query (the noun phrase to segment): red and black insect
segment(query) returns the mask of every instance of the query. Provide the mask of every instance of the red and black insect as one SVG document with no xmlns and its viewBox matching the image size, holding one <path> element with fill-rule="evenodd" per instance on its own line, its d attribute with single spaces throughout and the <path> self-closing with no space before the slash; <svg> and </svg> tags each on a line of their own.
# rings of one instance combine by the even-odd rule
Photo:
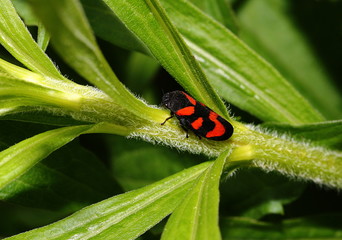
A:
<svg viewBox="0 0 342 240">
<path fill-rule="evenodd" d="M 197 101 L 193 98 L 184 92 L 180 91 L 175 91 L 164 94 L 162 98 L 162 104 L 171 111 L 171 116 L 166 119 L 161 125 L 165 124 L 166 121 L 170 119 L 175 115 L 178 119 L 182 127 L 186 132 L 186 137 L 188 137 L 188 130 L 192 130 L 198 137 L 204 137 L 212 140 L 221 141 L 229 139 L 232 135 L 234 130 L 232 125 L 227 121 L 202 103 Z"/>
</svg>

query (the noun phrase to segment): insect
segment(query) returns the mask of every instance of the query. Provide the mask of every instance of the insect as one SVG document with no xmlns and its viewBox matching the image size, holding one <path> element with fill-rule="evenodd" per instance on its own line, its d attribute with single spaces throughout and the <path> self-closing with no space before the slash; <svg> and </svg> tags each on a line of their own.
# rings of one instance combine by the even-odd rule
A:
<svg viewBox="0 0 342 240">
<path fill-rule="evenodd" d="M 186 137 L 188 137 L 188 130 L 192 130 L 199 138 L 203 137 L 209 139 L 217 141 L 221 141 L 229 139 L 232 135 L 234 130 L 231 124 L 208 107 L 202 103 L 196 100 L 189 95 L 182 91 L 175 91 L 164 94 L 162 98 L 162 104 L 171 111 L 171 116 L 166 119 L 161 125 L 163 125 L 170 119 L 175 116 L 177 117 L 182 127 L 186 132 Z"/>
</svg>

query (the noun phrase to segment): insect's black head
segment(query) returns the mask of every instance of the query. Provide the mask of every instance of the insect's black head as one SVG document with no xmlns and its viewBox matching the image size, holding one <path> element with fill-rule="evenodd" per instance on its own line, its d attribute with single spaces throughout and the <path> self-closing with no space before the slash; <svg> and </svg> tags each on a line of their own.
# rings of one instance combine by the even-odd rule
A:
<svg viewBox="0 0 342 240">
<path fill-rule="evenodd" d="M 162 103 L 161 104 L 167 108 L 174 112 L 178 110 L 180 107 L 180 102 L 184 96 L 181 91 L 172 91 L 174 92 L 169 92 L 163 95 L 162 99 Z"/>
<path fill-rule="evenodd" d="M 170 108 L 171 100 L 172 100 L 173 92 L 167 92 L 169 93 L 165 93 L 162 98 L 162 102 L 161 104 L 167 108 Z"/>
</svg>

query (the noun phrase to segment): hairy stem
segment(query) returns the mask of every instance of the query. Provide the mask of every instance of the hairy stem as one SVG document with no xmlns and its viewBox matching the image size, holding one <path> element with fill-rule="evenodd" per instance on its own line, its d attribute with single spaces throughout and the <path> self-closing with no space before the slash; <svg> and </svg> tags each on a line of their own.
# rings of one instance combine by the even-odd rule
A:
<svg viewBox="0 0 342 240">
<path fill-rule="evenodd" d="M 185 138 L 185 133 L 177 126 L 175 120 L 170 120 L 170 122 L 162 126 L 156 123 L 134 131 L 128 136 L 142 138 L 147 141 L 164 144 L 181 150 L 185 150 L 197 154 L 204 154 L 211 157 L 215 157 L 228 148 L 232 148 L 232 152 L 229 158 L 228 164 L 232 164 L 240 166 L 256 166 L 268 171 L 275 170 L 287 176 L 298 178 L 305 180 L 311 180 L 319 184 L 337 188 L 342 188 L 342 153 L 315 146 L 307 142 L 297 141 L 286 136 L 277 135 L 275 132 L 267 133 L 263 130 L 252 126 L 247 126 L 233 120 L 234 132 L 232 138 L 227 141 L 212 141 L 204 139 L 199 139 L 191 134 L 189 138 Z"/>
<path fill-rule="evenodd" d="M 240 148 L 245 148 L 248 153 L 243 153 L 247 156 L 252 156 L 252 164 L 268 171 L 275 170 L 287 176 L 308 180 L 312 180 L 316 183 L 337 188 L 342 188 L 342 153 L 337 151 L 333 151 L 304 142 L 297 141 L 285 136 L 279 136 L 274 133 L 265 133 L 261 130 L 254 130 L 250 129 L 235 136 L 235 141 L 239 142 L 239 146 L 237 146 L 236 151 Z M 245 147 L 251 145 L 248 149 Z M 232 156 L 234 158 L 234 151 Z"/>
</svg>

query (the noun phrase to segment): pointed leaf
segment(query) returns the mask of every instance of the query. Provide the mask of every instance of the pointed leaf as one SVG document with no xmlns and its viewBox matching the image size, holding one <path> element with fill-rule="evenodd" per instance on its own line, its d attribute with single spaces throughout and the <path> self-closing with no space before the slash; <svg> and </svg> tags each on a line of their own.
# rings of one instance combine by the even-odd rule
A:
<svg viewBox="0 0 342 240">
<path fill-rule="evenodd" d="M 122 23 L 108 6 L 101 0 L 81 0 L 84 9 L 92 28 L 97 36 L 105 40 L 123 48 L 135 51 L 138 51 L 148 55 L 151 54 L 144 44 Z"/>
<path fill-rule="evenodd" d="M 0 153 L 0 189 L 4 187 L 8 184 L 16 179 L 26 172 L 31 168 L 38 162 L 45 158 L 51 153 L 74 139 L 74 138 L 93 127 L 93 125 L 86 125 L 84 126 L 78 126 L 61 128 L 53 130 L 48 131 L 37 135 L 20 142 L 13 146 L 1 152 Z"/>
<path fill-rule="evenodd" d="M 50 38 L 50 34 L 46 31 L 45 27 L 39 22 L 38 25 L 38 30 L 37 43 L 42 50 L 45 51 L 49 43 Z"/>
<path fill-rule="evenodd" d="M 193 186 L 189 190 L 186 197 L 176 209 L 170 218 L 166 226 L 162 236 L 162 240 L 175 239 L 179 239 L 183 240 L 190 239 L 210 240 L 221 239 L 218 224 L 219 185 L 220 177 L 228 155 L 231 151 L 227 150 L 221 154 L 217 160 L 210 165 L 210 167 L 197 178 Z"/>
<path fill-rule="evenodd" d="M 19 0 L 12 0 L 12 2 L 18 13 L 24 21 L 27 26 L 37 26 L 38 28 L 37 45 L 44 51 L 45 51 L 48 45 L 50 37 L 48 33 L 46 31 L 44 27 L 36 17 L 32 11 L 32 10 L 27 1 Z"/>
<path fill-rule="evenodd" d="M 9 240 L 20 239 L 40 239 L 49 236 L 49 239 L 107 239 L 118 239 L 123 240 L 134 239 L 162 220 L 166 216 L 178 205 L 180 200 L 184 197 L 190 187 L 197 178 L 211 163 L 207 162 L 183 171 L 146 187 L 113 197 L 83 209 L 76 213 L 56 223 L 8 238 Z"/>
<path fill-rule="evenodd" d="M 27 67 L 33 71 L 41 74 L 45 75 L 61 80 L 66 80 L 59 72 L 52 62 L 45 54 L 42 50 L 33 39 L 26 27 L 19 17 L 10 0 L 1 0 L 0 23 L 0 43 L 16 58 Z"/>
<path fill-rule="evenodd" d="M 311 106 L 309 102 L 281 76 L 277 70 L 253 51 L 227 29 L 204 14 L 184 0 L 175 0 L 173 1 L 161 0 L 162 5 L 164 6 L 170 18 L 184 38 L 189 47 L 199 60 L 205 72 L 213 85 L 219 92 L 222 97 L 240 108 L 249 112 L 263 120 L 285 122 L 295 124 L 315 122 L 323 120 L 323 118 L 319 112 Z"/>
<path fill-rule="evenodd" d="M 288 1 L 275 0 L 265 1 L 252 0 L 245 3 L 237 14 L 241 24 L 241 38 L 280 71 L 300 92 L 304 96 L 309 100 L 311 104 L 321 112 L 329 119 L 339 119 L 342 115 L 342 97 L 337 87 L 333 85 L 333 80 L 325 68 L 321 56 L 317 55 L 317 51 L 314 47 L 311 41 L 315 39 L 309 39 L 307 34 L 308 28 L 303 28 L 296 15 L 301 13 L 293 13 L 294 9 L 301 3 L 292 3 Z M 322 21 L 316 15 L 312 19 L 302 16 L 313 26 Z M 329 43 L 334 40 L 322 32 L 316 27 L 316 31 Z M 308 12 L 312 11 L 312 7 L 316 5 L 316 9 L 320 4 L 312 2 L 305 5 L 304 9 L 311 9 Z M 323 8 L 319 10 L 323 16 L 331 13 Z M 330 26 L 326 31 L 333 31 L 333 26 Z M 329 48 L 334 49 L 334 44 Z M 326 22 L 321 25 L 327 26 Z M 323 47 L 321 51 L 327 50 Z"/>
<path fill-rule="evenodd" d="M 77 142 L 72 142 L 53 153 L 45 159 L 38 163 L 24 174 L 0 190 L 0 200 L 32 208 L 66 212 L 68 213 L 76 211 L 83 207 L 111 196 L 119 192 L 120 188 L 115 183 L 107 170 L 93 154 L 86 150 Z M 24 128 L 32 127 L 33 124 L 11 122 L 11 124 L 6 124 L 5 127 L 17 127 L 19 136 L 25 130 Z M 2 138 L 0 140 L 4 142 Z"/>
<path fill-rule="evenodd" d="M 224 116 L 228 117 L 226 108 L 216 93 L 211 86 L 199 65 L 191 53 L 188 47 L 168 18 L 163 9 L 157 0 L 147 0 L 143 1 L 139 0 L 124 1 L 108 0 L 103 1 L 108 5 L 124 24 L 144 42 L 152 54 L 169 73 L 174 76 L 177 81 L 189 92 L 197 99 L 205 103 L 214 110 Z"/>
</svg>

